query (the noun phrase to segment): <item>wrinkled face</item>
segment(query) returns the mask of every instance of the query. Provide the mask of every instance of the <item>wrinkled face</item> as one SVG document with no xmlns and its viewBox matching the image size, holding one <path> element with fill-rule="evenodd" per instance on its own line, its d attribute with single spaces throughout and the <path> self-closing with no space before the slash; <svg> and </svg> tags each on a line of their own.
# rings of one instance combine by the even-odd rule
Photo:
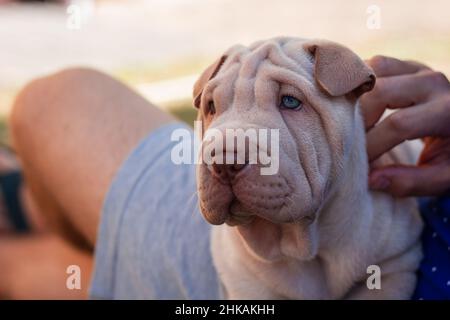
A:
<svg viewBox="0 0 450 320">
<path fill-rule="evenodd" d="M 261 146 L 261 141 L 250 137 L 246 141 L 246 149 L 250 149 L 249 145 L 266 150 L 268 156 L 277 157 L 279 161 L 277 173 L 266 175 L 261 174 L 261 168 L 268 166 L 259 162 L 248 163 L 248 152 L 223 143 L 223 150 L 214 150 L 212 157 L 224 154 L 228 155 L 243 152 L 244 163 L 237 164 L 227 163 L 200 164 L 197 169 L 198 191 L 201 212 L 211 224 L 249 224 L 256 217 L 275 223 L 287 223 L 307 219 L 312 220 L 327 196 L 328 191 L 338 177 L 352 140 L 357 90 L 366 90 L 373 85 L 373 77 L 367 67 L 348 49 L 332 43 L 297 39 L 279 38 L 257 43 L 249 47 L 237 46 L 232 48 L 214 65 L 205 72 L 197 83 L 194 93 L 204 133 L 212 129 L 226 134 L 226 129 L 267 129 L 279 129 L 278 156 L 270 144 L 267 148 Z M 343 66 L 353 70 L 340 70 Z M 346 60 L 358 59 L 357 63 Z"/>
</svg>

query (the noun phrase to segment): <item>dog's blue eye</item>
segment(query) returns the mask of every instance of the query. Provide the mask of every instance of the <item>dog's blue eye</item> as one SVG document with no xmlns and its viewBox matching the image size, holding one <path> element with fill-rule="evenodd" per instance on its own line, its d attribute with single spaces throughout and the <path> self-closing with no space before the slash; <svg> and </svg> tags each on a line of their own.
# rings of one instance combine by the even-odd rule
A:
<svg viewBox="0 0 450 320">
<path fill-rule="evenodd" d="M 281 102 L 281 106 L 288 109 L 292 109 L 296 110 L 301 108 L 302 106 L 302 102 L 296 98 L 288 95 L 284 95 L 286 96 L 282 96 Z"/>
</svg>

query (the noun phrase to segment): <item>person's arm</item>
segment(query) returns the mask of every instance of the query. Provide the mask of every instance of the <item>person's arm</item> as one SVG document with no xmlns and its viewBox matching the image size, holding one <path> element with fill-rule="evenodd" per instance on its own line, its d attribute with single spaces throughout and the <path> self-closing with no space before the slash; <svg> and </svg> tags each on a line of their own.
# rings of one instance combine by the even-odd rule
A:
<svg viewBox="0 0 450 320">
<path fill-rule="evenodd" d="M 370 172 L 369 184 L 372 189 L 385 191 L 397 196 L 429 196 L 440 195 L 450 190 L 450 83 L 443 73 L 437 72 L 417 62 L 405 61 L 387 57 L 377 56 L 367 62 L 373 68 L 378 77 L 375 89 L 361 97 L 361 105 L 367 132 L 367 148 L 369 161 L 373 161 L 386 152 L 406 140 L 422 138 L 425 144 L 419 160 L 416 166 L 396 165 L 385 167 L 377 168 Z M 380 118 L 386 109 L 399 109 L 383 120 L 378 122 Z"/>
</svg>

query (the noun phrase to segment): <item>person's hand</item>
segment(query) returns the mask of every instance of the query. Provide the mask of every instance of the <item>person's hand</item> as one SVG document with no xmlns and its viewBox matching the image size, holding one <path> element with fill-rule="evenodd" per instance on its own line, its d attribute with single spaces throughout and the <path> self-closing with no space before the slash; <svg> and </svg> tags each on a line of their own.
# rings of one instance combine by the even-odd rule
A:
<svg viewBox="0 0 450 320">
<path fill-rule="evenodd" d="M 367 132 L 367 150 L 370 162 L 374 160 L 397 145 L 406 140 L 422 138 L 424 142 L 424 147 L 416 166 L 409 166 L 400 164 L 375 169 L 370 172 L 369 185 L 371 189 L 385 191 L 397 196 L 428 196 L 439 195 L 450 190 L 450 83 L 444 74 L 434 71 L 418 62 L 403 61 L 387 57 L 377 56 L 368 61 L 378 77 L 375 89 L 361 97 L 361 105 Z M 377 123 L 386 109 L 399 109 L 381 121 Z"/>
</svg>

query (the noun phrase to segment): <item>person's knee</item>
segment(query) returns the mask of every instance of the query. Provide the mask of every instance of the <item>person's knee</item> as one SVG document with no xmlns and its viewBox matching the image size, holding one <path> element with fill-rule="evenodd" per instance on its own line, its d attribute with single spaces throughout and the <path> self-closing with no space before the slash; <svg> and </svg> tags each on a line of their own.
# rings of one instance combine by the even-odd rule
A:
<svg viewBox="0 0 450 320">
<path fill-rule="evenodd" d="M 42 112 L 41 108 L 46 105 L 38 103 L 44 92 L 43 85 L 46 79 L 37 79 L 25 86 L 18 94 L 12 108 L 9 119 L 9 124 L 12 141 L 15 148 L 21 147 L 23 142 L 29 141 L 34 136 L 30 133 L 34 129 L 39 130 L 40 121 L 36 121 L 37 116 Z"/>
<path fill-rule="evenodd" d="M 54 74 L 33 80 L 20 91 L 16 98 L 10 114 L 9 120 L 12 142 L 15 148 L 19 149 L 30 147 L 37 143 L 44 142 L 40 140 L 48 138 L 55 134 L 55 125 L 59 126 L 64 123 L 64 114 L 72 114 L 74 105 L 69 103 L 57 103 L 62 102 L 75 90 L 84 84 L 88 78 L 103 76 L 100 72 L 86 68 L 72 68 L 63 70 Z M 84 105 L 78 105 L 77 108 L 82 108 Z"/>
</svg>

